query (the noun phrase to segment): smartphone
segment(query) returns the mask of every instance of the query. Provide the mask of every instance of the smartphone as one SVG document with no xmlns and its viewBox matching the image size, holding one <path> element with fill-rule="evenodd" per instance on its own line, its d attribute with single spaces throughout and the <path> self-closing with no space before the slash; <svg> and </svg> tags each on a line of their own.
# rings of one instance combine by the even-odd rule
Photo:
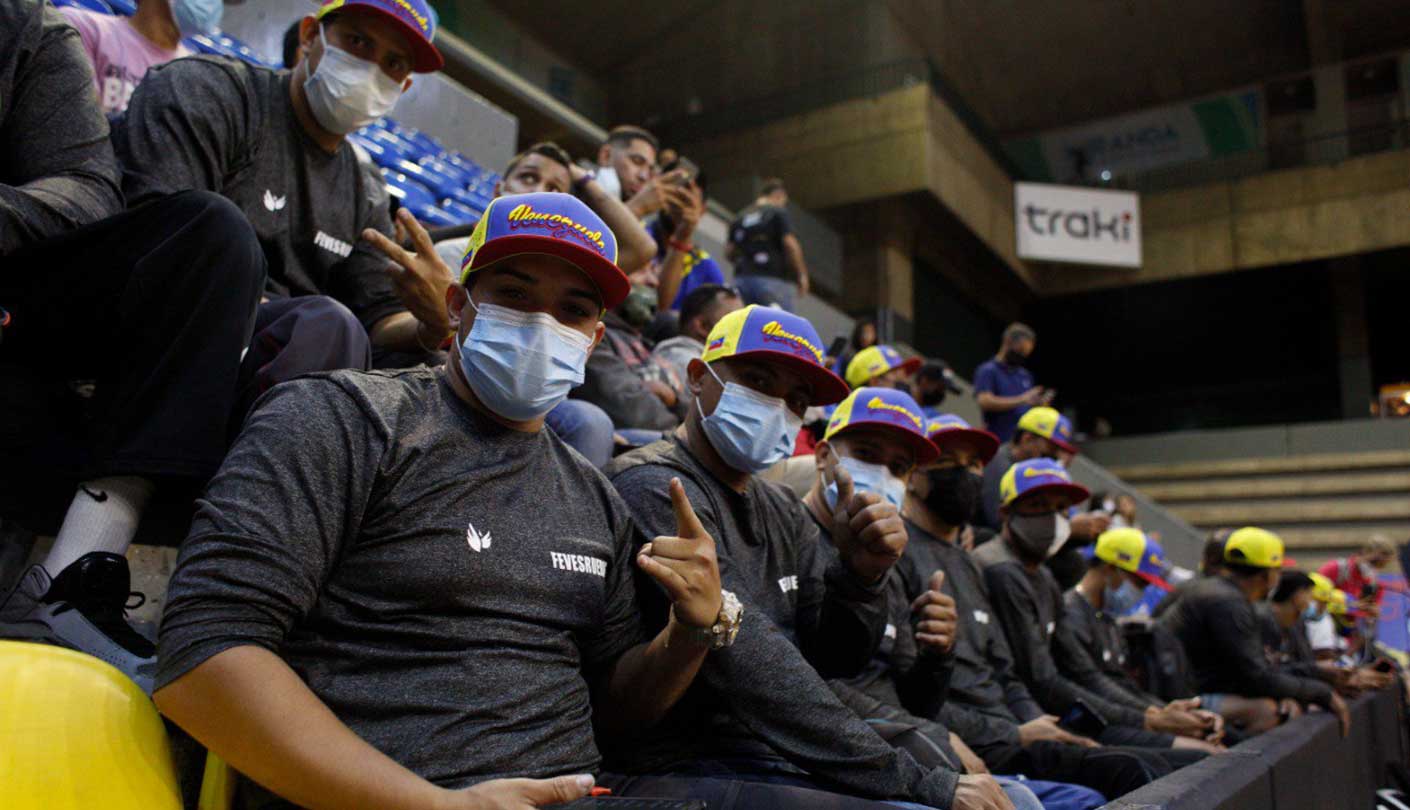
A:
<svg viewBox="0 0 1410 810">
<path fill-rule="evenodd" d="M 826 356 L 834 358 L 838 358 L 846 348 L 849 339 L 846 335 L 836 337 L 829 346 L 827 351 Z"/>
<path fill-rule="evenodd" d="M 700 173 L 698 165 L 686 157 L 680 157 L 663 170 L 663 174 L 672 172 L 678 170 L 685 170 L 685 175 L 678 181 L 678 185 L 684 187 L 688 186 L 697 179 Z"/>
<path fill-rule="evenodd" d="M 1059 725 L 1070 732 L 1090 738 L 1094 738 L 1102 733 L 1107 725 L 1106 721 L 1083 701 L 1078 700 L 1060 721 Z"/>
</svg>

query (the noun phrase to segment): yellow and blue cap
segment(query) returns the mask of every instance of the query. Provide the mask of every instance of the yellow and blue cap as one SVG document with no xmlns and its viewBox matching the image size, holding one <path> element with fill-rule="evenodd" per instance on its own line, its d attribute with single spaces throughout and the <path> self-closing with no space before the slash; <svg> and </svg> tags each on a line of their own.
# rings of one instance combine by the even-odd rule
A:
<svg viewBox="0 0 1410 810">
<path fill-rule="evenodd" d="M 606 309 L 614 309 L 630 294 L 631 286 L 627 277 L 616 264 L 618 252 L 616 237 L 601 218 L 573 195 L 553 192 L 501 196 L 490 202 L 473 231 L 461 263 L 461 281 L 466 284 L 471 274 L 509 257 L 527 254 L 544 254 L 567 261 L 587 275 L 597 287 Z"/>
<path fill-rule="evenodd" d="M 1272 532 L 1258 527 L 1243 527 L 1230 534 L 1224 545 L 1224 560 L 1229 563 L 1260 568 L 1274 569 L 1295 566 L 1295 561 L 1284 557 L 1284 544 L 1281 538 Z"/>
<path fill-rule="evenodd" d="M 1086 488 L 1072 481 L 1067 471 L 1056 462 L 1044 457 L 1020 462 L 1012 465 L 1002 478 L 1000 484 L 1000 505 L 1007 506 L 1020 499 L 1037 492 L 1055 492 L 1067 497 L 1069 506 L 1087 499 L 1091 494 Z"/>
<path fill-rule="evenodd" d="M 1044 406 L 1030 408 L 1022 415 L 1017 424 L 1017 429 L 1041 436 L 1049 440 L 1062 449 L 1073 454 L 1080 452 L 1073 442 L 1073 429 L 1070 421 L 1053 408 Z"/>
<path fill-rule="evenodd" d="M 1084 556 L 1095 557 L 1120 569 L 1135 574 L 1142 579 L 1166 591 L 1174 589 L 1164 578 L 1168 563 L 1162 548 L 1157 542 L 1137 528 L 1124 527 L 1108 530 L 1100 535 L 1095 545 L 1083 551 Z"/>
<path fill-rule="evenodd" d="M 836 407 L 825 430 L 824 439 L 828 440 L 848 430 L 863 427 L 884 429 L 907 444 L 914 451 L 916 465 L 928 464 L 938 456 L 938 449 L 925 435 L 926 418 L 914 399 L 902 391 L 893 388 L 863 387 L 854 391 Z"/>
<path fill-rule="evenodd" d="M 928 422 L 927 435 L 940 451 L 957 446 L 969 446 L 987 464 L 997 452 L 1000 442 L 996 435 L 988 431 L 974 428 L 960 416 L 953 414 L 940 414 Z"/>
<path fill-rule="evenodd" d="M 321 20 L 329 14 L 343 10 L 358 8 L 373 12 L 397 25 L 407 37 L 407 43 L 412 52 L 412 71 L 420 73 L 436 72 L 444 67 L 444 59 L 433 43 L 439 17 L 426 0 L 325 0 L 315 14 L 316 19 Z"/>
<path fill-rule="evenodd" d="M 923 364 L 920 357 L 903 358 L 899 352 L 890 346 L 879 345 L 861 349 L 850 361 L 845 371 L 846 382 L 853 388 L 859 388 L 866 385 L 871 380 L 894 369 L 899 368 L 912 373 Z"/>
<path fill-rule="evenodd" d="M 842 401 L 849 393 L 848 385 L 823 365 L 822 340 L 809 321 L 785 310 L 757 305 L 750 305 L 725 315 L 710 332 L 701 359 L 707 363 L 726 358 L 743 357 L 786 366 L 809 382 L 813 390 L 812 405 L 826 405 Z"/>
</svg>

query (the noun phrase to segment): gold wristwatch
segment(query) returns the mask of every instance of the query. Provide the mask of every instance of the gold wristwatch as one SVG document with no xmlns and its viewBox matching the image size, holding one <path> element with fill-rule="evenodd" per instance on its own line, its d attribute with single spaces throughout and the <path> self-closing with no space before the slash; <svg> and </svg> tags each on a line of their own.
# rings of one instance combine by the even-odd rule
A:
<svg viewBox="0 0 1410 810">
<path fill-rule="evenodd" d="M 681 624 L 686 629 L 688 637 L 694 642 L 710 649 L 719 649 L 733 645 L 739 632 L 744 606 L 732 592 L 722 589 L 722 606 L 716 622 L 708 627 L 699 627 Z M 677 621 L 673 607 L 670 620 Z"/>
</svg>

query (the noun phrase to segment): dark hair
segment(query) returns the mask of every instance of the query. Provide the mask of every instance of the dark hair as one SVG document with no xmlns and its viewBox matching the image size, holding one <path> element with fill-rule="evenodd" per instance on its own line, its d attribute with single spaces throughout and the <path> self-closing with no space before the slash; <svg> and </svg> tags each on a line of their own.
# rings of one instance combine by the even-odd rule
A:
<svg viewBox="0 0 1410 810">
<path fill-rule="evenodd" d="M 637 140 L 642 140 L 649 144 L 655 152 L 660 150 L 659 141 L 655 135 L 640 127 L 629 125 L 621 125 L 610 129 L 605 143 L 625 147 Z"/>
<path fill-rule="evenodd" d="M 508 177 L 523 160 L 531 155 L 538 155 L 546 157 L 562 165 L 566 168 L 571 165 L 571 158 L 565 150 L 554 142 L 548 141 L 533 144 L 513 157 L 501 176 Z"/>
<path fill-rule="evenodd" d="M 1003 332 L 1003 340 L 1006 344 L 1018 339 L 1036 339 L 1036 333 L 1032 327 L 1020 322 L 1015 322 L 1008 325 Z"/>
<path fill-rule="evenodd" d="M 1245 579 L 1264 574 L 1271 569 L 1240 563 L 1226 561 L 1221 564 L 1227 570 L 1238 578 Z"/>
<path fill-rule="evenodd" d="M 945 373 L 948 367 L 944 361 L 935 359 L 929 359 L 918 369 L 915 375 L 915 380 L 922 380 L 938 382 L 944 382 L 946 378 Z"/>
<path fill-rule="evenodd" d="M 1206 573 L 1216 568 L 1225 567 L 1227 564 L 1224 557 L 1224 549 L 1226 541 L 1232 529 L 1222 528 L 1212 532 L 1206 540 L 1202 553 L 1202 566 Z"/>
<path fill-rule="evenodd" d="M 694 289 L 684 297 L 680 310 L 680 323 L 682 327 L 696 317 L 700 316 L 720 298 L 724 296 L 738 296 L 738 292 L 733 288 L 718 284 L 703 284 Z"/>
<path fill-rule="evenodd" d="M 761 196 L 767 196 L 780 191 L 786 192 L 786 188 L 782 179 L 775 177 L 765 178 L 762 184 L 761 191 Z"/>
<path fill-rule="evenodd" d="M 298 59 L 298 52 L 300 45 L 300 32 L 301 20 L 296 20 L 287 29 L 283 37 L 282 48 L 283 66 L 287 69 L 293 69 Z"/>
<path fill-rule="evenodd" d="M 1282 575 L 1279 584 L 1272 594 L 1272 601 L 1279 603 L 1290 601 L 1296 593 L 1302 590 L 1313 588 L 1315 584 L 1308 575 L 1300 571 L 1285 571 Z"/>
<path fill-rule="evenodd" d="M 876 323 L 873 318 L 867 317 L 858 320 L 855 324 L 851 334 L 850 347 L 855 350 L 859 350 L 863 348 L 860 344 L 860 340 L 863 329 L 869 325 L 876 331 Z M 877 341 L 873 345 L 879 344 L 879 334 L 876 335 Z"/>
</svg>

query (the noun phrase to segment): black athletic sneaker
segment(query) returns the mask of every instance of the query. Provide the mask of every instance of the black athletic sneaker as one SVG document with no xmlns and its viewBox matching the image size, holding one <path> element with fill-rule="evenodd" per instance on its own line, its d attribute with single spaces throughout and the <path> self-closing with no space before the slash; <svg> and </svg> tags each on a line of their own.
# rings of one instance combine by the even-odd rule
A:
<svg viewBox="0 0 1410 810">
<path fill-rule="evenodd" d="M 0 637 L 48 642 L 92 655 L 124 672 L 150 695 L 153 687 L 155 672 L 155 646 L 126 622 L 125 609 L 139 607 L 146 597 L 130 591 L 130 574 L 125 556 L 103 552 L 91 552 L 73 563 L 52 580 L 42 565 L 33 565 L 19 583 L 0 603 Z M 142 601 L 129 604 L 134 597 Z"/>
</svg>

